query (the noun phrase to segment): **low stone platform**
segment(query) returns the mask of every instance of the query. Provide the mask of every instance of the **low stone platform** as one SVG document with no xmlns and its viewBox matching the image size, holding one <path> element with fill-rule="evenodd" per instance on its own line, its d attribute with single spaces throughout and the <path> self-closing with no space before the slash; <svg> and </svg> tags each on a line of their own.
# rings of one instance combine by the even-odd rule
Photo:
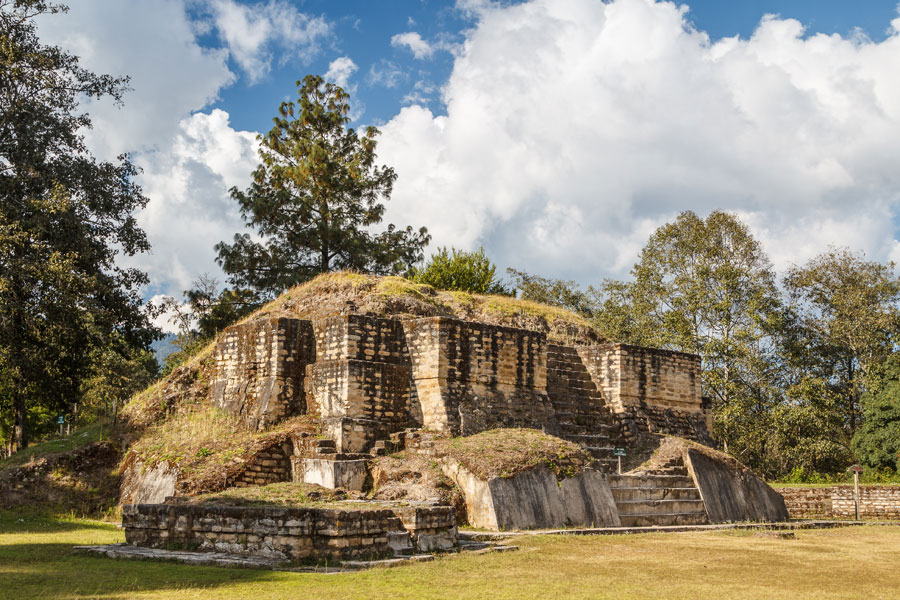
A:
<svg viewBox="0 0 900 600">
<path fill-rule="evenodd" d="M 123 507 L 123 524 L 126 540 L 130 545 L 154 549 L 178 549 L 249 556 L 280 561 L 325 561 L 369 560 L 434 551 L 452 551 L 458 547 L 455 509 L 449 506 L 339 507 L 218 506 L 206 504 L 142 504 Z"/>
</svg>

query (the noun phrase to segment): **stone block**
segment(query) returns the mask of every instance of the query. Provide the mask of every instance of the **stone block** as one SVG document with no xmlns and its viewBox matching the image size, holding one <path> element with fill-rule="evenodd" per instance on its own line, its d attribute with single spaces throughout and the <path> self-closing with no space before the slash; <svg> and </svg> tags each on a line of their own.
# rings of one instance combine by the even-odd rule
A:
<svg viewBox="0 0 900 600">
<path fill-rule="evenodd" d="M 368 475 L 367 460 L 330 460 L 311 458 L 303 458 L 298 460 L 299 466 L 299 474 L 302 482 L 319 485 L 326 488 L 333 489 L 341 488 L 347 490 L 360 491 L 364 489 Z"/>
</svg>

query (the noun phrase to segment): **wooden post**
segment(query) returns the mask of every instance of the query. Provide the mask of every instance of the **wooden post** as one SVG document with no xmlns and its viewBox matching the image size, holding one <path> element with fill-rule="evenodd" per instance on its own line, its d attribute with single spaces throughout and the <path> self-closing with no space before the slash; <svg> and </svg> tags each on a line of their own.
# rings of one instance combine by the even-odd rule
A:
<svg viewBox="0 0 900 600">
<path fill-rule="evenodd" d="M 857 464 L 855 464 L 849 468 L 853 472 L 854 478 L 854 496 L 855 518 L 858 522 L 860 519 L 860 503 L 859 480 L 859 474 L 863 471 L 863 467 Z"/>
</svg>

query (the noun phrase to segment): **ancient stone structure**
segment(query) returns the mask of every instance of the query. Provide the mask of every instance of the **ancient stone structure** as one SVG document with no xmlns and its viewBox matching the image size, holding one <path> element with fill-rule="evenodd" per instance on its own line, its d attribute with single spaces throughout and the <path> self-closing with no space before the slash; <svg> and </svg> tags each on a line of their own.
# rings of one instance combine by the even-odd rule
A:
<svg viewBox="0 0 900 600">
<path fill-rule="evenodd" d="M 364 508 L 359 509 L 216 506 L 184 504 L 143 504 L 124 506 L 123 523 L 127 543 L 154 548 L 178 548 L 261 556 L 293 561 L 309 559 L 346 560 L 356 558 L 378 558 L 401 552 L 429 551 L 437 549 L 450 550 L 458 544 L 455 515 L 450 507 L 405 507 L 397 513 L 390 509 Z"/>
<path fill-rule="evenodd" d="M 220 407 L 239 416 L 251 429 L 263 429 L 293 415 L 306 412 L 303 390 L 306 365 L 315 360 L 311 323 L 307 321 L 283 318 L 269 318 L 252 321 L 227 328 L 218 341 L 215 354 L 217 376 L 211 385 L 211 401 Z"/>
<path fill-rule="evenodd" d="M 790 517 L 797 519 L 854 519 L 856 515 L 856 500 L 853 485 L 836 485 L 827 487 L 803 488 L 782 488 L 778 490 L 784 498 Z M 859 487 L 859 515 L 861 519 L 900 520 L 900 486 L 892 485 L 865 485 Z"/>
<path fill-rule="evenodd" d="M 671 434 L 706 442 L 709 411 L 701 396 L 699 356 L 618 344 L 574 347 L 549 344 L 544 333 L 438 317 L 403 320 L 349 314 L 311 322 L 284 318 L 248 322 L 228 328 L 217 346 L 212 398 L 216 404 L 241 416 L 250 427 L 260 428 L 292 414 L 310 413 L 320 418 L 327 436 L 336 443 L 336 453 L 369 453 L 392 434 L 414 426 L 451 435 L 468 435 L 498 427 L 530 427 L 580 443 L 599 459 L 610 459 L 611 446 L 627 442 L 646 432 Z"/>
</svg>

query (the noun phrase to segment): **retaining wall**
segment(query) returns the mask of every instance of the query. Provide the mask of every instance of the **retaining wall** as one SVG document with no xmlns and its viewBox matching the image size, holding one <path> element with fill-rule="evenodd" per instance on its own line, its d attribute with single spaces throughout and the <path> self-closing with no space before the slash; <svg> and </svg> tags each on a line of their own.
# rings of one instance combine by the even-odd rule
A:
<svg viewBox="0 0 900 600">
<path fill-rule="evenodd" d="M 838 485 L 829 487 L 801 488 L 782 488 L 778 490 L 784 498 L 791 518 L 800 519 L 825 518 L 855 518 L 854 489 L 852 485 Z M 860 486 L 860 501 L 859 510 L 861 519 L 882 519 L 889 520 L 900 519 L 900 486 L 866 486 Z"/>
</svg>

